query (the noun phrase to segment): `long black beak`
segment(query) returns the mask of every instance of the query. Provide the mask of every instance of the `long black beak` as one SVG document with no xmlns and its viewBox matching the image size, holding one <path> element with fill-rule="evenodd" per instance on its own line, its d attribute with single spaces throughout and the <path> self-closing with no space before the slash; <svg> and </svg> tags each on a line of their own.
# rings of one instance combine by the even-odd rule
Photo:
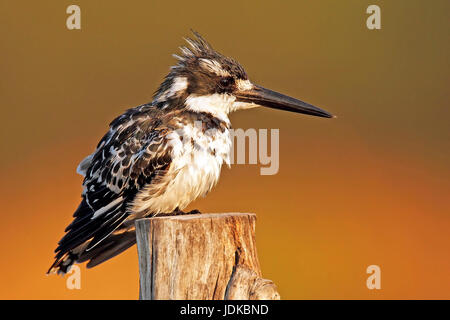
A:
<svg viewBox="0 0 450 320">
<path fill-rule="evenodd" d="M 236 101 L 251 103 L 271 108 L 284 110 L 292 112 L 301 113 L 320 117 L 331 118 L 333 117 L 333 115 L 324 110 L 307 103 L 271 90 L 262 87 L 257 85 L 253 85 L 253 88 L 248 90 L 243 90 L 236 93 Z"/>
</svg>

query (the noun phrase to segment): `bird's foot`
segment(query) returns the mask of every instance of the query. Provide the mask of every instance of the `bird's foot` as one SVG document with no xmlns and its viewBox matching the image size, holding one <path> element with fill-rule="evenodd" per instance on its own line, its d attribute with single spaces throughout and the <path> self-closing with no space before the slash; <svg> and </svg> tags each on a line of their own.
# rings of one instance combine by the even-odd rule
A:
<svg viewBox="0 0 450 320">
<path fill-rule="evenodd" d="M 184 215 L 197 214 L 201 214 L 201 212 L 197 209 L 192 210 L 188 212 L 185 212 L 177 208 L 177 209 L 173 211 L 173 214 L 176 215 Z"/>
<path fill-rule="evenodd" d="M 193 209 L 195 210 L 192 210 L 185 214 L 201 214 L 201 212 L 197 209 Z"/>
</svg>

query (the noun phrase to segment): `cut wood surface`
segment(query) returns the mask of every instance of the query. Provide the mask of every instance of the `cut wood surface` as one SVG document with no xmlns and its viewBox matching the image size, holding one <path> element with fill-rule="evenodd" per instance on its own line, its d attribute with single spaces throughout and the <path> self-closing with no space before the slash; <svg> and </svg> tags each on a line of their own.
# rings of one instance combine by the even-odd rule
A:
<svg viewBox="0 0 450 320">
<path fill-rule="evenodd" d="M 136 232 L 139 262 L 140 278 L 140 298 L 145 300 L 164 299 L 279 299 L 279 295 L 272 281 L 261 278 L 261 272 L 256 250 L 255 231 L 256 215 L 247 213 L 225 213 L 221 214 L 202 214 L 156 217 L 136 220 Z"/>
</svg>

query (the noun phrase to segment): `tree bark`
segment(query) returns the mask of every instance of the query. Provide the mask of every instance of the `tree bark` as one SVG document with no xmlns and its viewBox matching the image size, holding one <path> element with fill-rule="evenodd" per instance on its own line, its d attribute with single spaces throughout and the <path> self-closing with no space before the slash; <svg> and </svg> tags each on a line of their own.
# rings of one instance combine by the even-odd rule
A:
<svg viewBox="0 0 450 320">
<path fill-rule="evenodd" d="M 136 232 L 139 262 L 140 278 L 140 299 L 146 300 L 165 299 L 244 299 L 279 299 L 280 297 L 273 282 L 269 280 L 261 279 L 261 272 L 256 250 L 255 233 L 256 214 L 244 213 L 228 213 L 224 214 L 203 214 L 157 217 L 136 220 Z"/>
</svg>

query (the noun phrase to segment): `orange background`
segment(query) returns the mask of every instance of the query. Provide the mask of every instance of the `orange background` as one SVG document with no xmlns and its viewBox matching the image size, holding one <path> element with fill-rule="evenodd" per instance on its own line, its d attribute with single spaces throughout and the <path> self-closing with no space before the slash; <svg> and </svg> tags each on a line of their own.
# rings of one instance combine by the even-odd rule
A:
<svg viewBox="0 0 450 320">
<path fill-rule="evenodd" d="M 230 170 L 224 168 L 218 187 L 204 199 L 197 200 L 189 209 L 197 208 L 204 212 L 254 212 L 258 214 L 257 231 L 258 252 L 264 276 L 276 283 L 283 299 L 343 298 L 395 299 L 400 298 L 450 298 L 449 213 L 450 110 L 449 105 L 449 1 L 361 1 L 201 1 L 14 1 L 0 0 L 0 58 L 1 143 L 0 172 L 1 178 L 0 299 L 136 299 L 138 295 L 138 267 L 135 247 L 101 266 L 87 270 L 82 266 L 82 290 L 68 290 L 62 277 L 44 275 L 53 260 L 53 251 L 80 200 L 82 178 L 74 172 L 79 161 L 91 153 L 112 119 L 127 108 L 150 101 L 152 94 L 175 60 L 171 57 L 191 28 L 197 30 L 220 51 L 241 61 L 254 82 L 312 103 L 338 115 L 338 119 L 320 119 L 272 110 L 253 110 L 232 114 L 234 128 L 280 128 L 280 170 L 276 176 L 261 176 L 257 165 L 236 165 Z M 79 4 L 82 11 L 82 31 L 68 31 L 65 24 L 67 5 Z M 381 6 L 382 30 L 370 31 L 365 27 L 366 7 L 375 3 Z M 381 266 L 381 290 L 367 290 L 366 285 L 366 267 L 373 264 Z"/>
</svg>

